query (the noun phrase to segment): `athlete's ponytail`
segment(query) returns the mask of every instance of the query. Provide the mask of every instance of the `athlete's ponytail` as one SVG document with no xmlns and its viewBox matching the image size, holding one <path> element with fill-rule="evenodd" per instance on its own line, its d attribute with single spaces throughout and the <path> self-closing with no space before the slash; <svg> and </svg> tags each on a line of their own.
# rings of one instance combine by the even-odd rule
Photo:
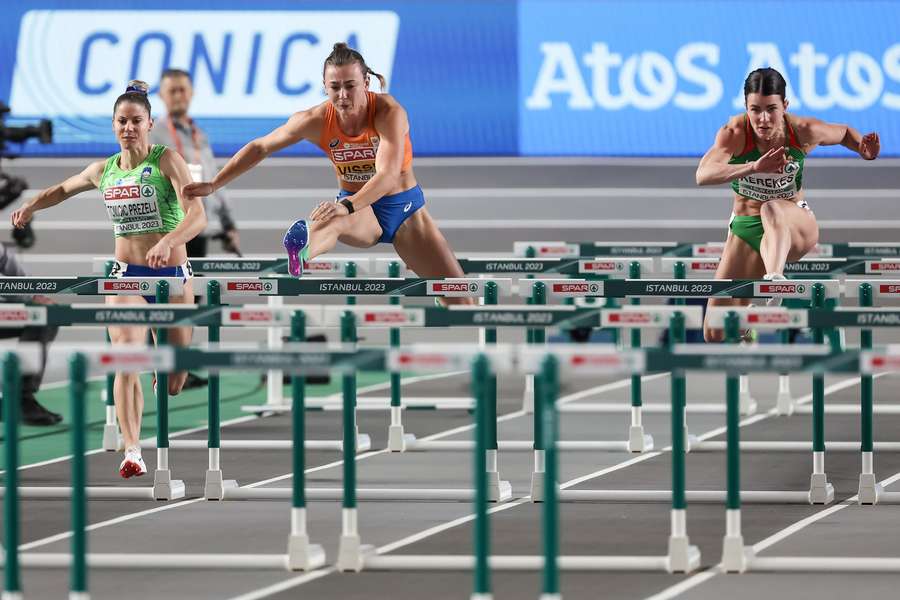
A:
<svg viewBox="0 0 900 600">
<path fill-rule="evenodd" d="M 131 80 L 128 84 L 125 92 L 118 97 L 114 105 L 114 114 L 121 102 L 130 102 L 144 106 L 149 114 L 151 114 L 151 106 L 148 98 L 149 86 L 146 82 L 139 80 Z"/>
<path fill-rule="evenodd" d="M 345 42 L 338 42 L 333 45 L 333 49 L 330 55 L 326 58 L 323 68 L 323 79 L 325 69 L 328 65 L 337 66 L 341 66 L 355 63 L 359 64 L 364 76 L 373 75 L 378 79 L 382 91 L 387 91 L 387 86 L 386 81 L 382 74 L 377 73 L 367 66 L 361 54 L 357 50 L 350 48 Z"/>
<path fill-rule="evenodd" d="M 745 102 L 748 95 L 752 93 L 758 93 L 763 96 L 779 95 L 784 102 L 786 94 L 786 82 L 783 76 L 775 69 L 768 67 L 757 69 L 751 72 L 746 79 L 744 85 L 744 90 Z"/>
</svg>

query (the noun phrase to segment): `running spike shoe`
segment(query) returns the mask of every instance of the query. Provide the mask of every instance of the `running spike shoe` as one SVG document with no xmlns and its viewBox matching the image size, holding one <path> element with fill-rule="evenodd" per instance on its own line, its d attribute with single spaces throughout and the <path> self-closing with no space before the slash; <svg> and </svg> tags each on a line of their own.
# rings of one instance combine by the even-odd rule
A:
<svg viewBox="0 0 900 600">
<path fill-rule="evenodd" d="M 283 239 L 283 245 L 288 255 L 290 274 L 296 277 L 300 277 L 303 273 L 304 263 L 308 260 L 309 252 L 309 228 L 306 219 L 299 219 L 286 232 Z"/>
<path fill-rule="evenodd" d="M 120 466 L 119 472 L 120 476 L 126 479 L 135 476 L 141 476 L 147 473 L 147 468 L 142 458 L 140 449 L 136 447 L 126 449 L 124 458 Z"/>
</svg>

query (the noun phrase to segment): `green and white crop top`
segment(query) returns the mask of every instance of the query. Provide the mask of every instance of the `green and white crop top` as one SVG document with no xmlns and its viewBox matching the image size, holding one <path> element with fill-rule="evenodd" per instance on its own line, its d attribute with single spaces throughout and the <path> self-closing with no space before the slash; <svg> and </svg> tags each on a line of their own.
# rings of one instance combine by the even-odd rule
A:
<svg viewBox="0 0 900 600">
<path fill-rule="evenodd" d="M 731 182 L 732 188 L 736 194 L 750 199 L 764 202 L 775 199 L 792 199 L 801 191 L 804 161 L 806 156 L 799 145 L 794 129 L 785 115 L 785 128 L 787 140 L 787 154 L 788 162 L 779 173 L 753 173 Z M 756 161 L 763 156 L 757 148 L 750 121 L 745 115 L 745 144 L 742 152 L 729 160 L 729 164 L 744 164 Z"/>
</svg>

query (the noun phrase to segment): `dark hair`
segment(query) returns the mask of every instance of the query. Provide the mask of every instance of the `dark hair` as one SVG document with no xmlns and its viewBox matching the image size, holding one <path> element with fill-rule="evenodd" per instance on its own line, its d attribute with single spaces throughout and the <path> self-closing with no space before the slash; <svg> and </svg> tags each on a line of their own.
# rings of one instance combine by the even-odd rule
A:
<svg viewBox="0 0 900 600">
<path fill-rule="evenodd" d="M 784 102 L 786 94 L 786 82 L 783 76 L 776 70 L 769 67 L 757 69 L 751 72 L 746 79 L 744 85 L 744 92 L 745 102 L 747 96 L 752 93 L 758 93 L 764 96 L 775 95 L 779 95 Z"/>
<path fill-rule="evenodd" d="M 161 81 L 167 78 L 186 77 L 192 84 L 192 78 L 189 72 L 181 69 L 173 68 L 167 68 L 162 72 L 160 80 Z"/>
<path fill-rule="evenodd" d="M 141 105 L 146 108 L 148 114 L 152 114 L 151 107 L 148 97 L 149 86 L 146 82 L 138 80 L 131 80 L 128 84 L 124 93 L 118 97 L 114 105 L 114 114 L 120 104 L 124 102 L 129 102 Z"/>
<path fill-rule="evenodd" d="M 349 47 L 346 43 L 338 42 L 333 45 L 333 49 L 330 55 L 326 58 L 323 68 L 323 80 L 324 78 L 324 72 L 328 65 L 339 66 L 356 63 L 359 64 L 364 76 L 373 75 L 377 78 L 383 92 L 387 89 L 386 81 L 383 75 L 375 72 L 367 66 L 361 54 L 357 51 Z"/>
</svg>

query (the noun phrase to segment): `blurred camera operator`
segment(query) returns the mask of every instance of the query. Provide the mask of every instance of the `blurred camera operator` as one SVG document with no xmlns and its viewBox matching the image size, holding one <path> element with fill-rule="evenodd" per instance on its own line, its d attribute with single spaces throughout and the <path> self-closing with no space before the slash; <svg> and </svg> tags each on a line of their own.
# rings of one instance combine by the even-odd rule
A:
<svg viewBox="0 0 900 600">
<path fill-rule="evenodd" d="M 48 426 L 57 424 L 62 421 L 62 416 L 47 409 L 38 402 L 35 395 L 40 388 L 46 363 L 46 346 L 57 337 L 58 326 L 29 326 L 14 328 L 0 328 L 0 339 L 16 338 L 24 342 L 40 342 L 43 348 L 41 360 L 41 368 L 38 373 L 23 375 L 21 381 L 21 398 L 20 423 L 33 426 Z M 26 275 L 13 249 L 4 244 L 0 244 L 0 277 L 17 277 Z M 14 296 L 0 296 L 0 302 L 7 303 L 31 302 L 37 304 L 53 304 L 49 298 L 37 295 L 32 297 Z"/>
</svg>

